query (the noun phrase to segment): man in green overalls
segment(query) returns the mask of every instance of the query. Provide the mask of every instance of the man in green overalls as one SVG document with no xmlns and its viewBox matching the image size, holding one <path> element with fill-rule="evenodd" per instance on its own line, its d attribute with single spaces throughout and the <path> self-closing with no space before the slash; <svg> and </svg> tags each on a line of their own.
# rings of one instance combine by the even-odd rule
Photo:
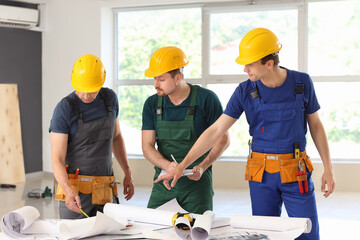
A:
<svg viewBox="0 0 360 240">
<path fill-rule="evenodd" d="M 170 46 L 157 49 L 151 57 L 149 67 L 145 72 L 146 77 L 154 77 L 154 86 L 157 92 L 146 100 L 143 110 L 142 135 L 142 149 L 145 158 L 155 165 L 155 181 L 162 170 L 169 171 L 177 166 L 184 158 L 202 132 L 215 122 L 223 111 L 220 101 L 214 92 L 198 86 L 189 84 L 183 79 L 183 68 L 189 63 L 183 51 L 176 47 Z M 162 183 L 154 184 L 147 208 L 156 208 L 175 198 L 181 207 L 188 212 L 201 214 L 207 210 L 213 210 L 212 169 L 211 165 L 225 150 L 229 145 L 229 137 L 227 131 L 212 149 L 194 162 L 187 168 L 192 169 L 192 175 L 182 177 L 174 189 L 167 190 Z"/>
</svg>

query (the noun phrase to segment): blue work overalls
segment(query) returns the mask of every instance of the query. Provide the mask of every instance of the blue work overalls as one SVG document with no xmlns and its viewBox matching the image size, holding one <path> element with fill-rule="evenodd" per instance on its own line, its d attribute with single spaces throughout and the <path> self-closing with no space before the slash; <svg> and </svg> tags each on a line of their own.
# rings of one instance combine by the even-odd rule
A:
<svg viewBox="0 0 360 240">
<path fill-rule="evenodd" d="M 252 133 L 253 139 L 252 147 L 256 149 L 262 149 L 261 153 L 281 153 L 291 145 L 296 142 L 300 142 L 300 149 L 304 151 L 306 142 L 304 131 L 305 117 L 303 84 L 299 74 L 295 72 L 296 87 L 294 91 L 296 95 L 293 101 L 277 103 L 266 103 L 261 99 L 261 95 L 257 91 L 256 82 L 251 82 L 253 89 L 251 93 L 253 100 L 254 113 L 255 117 L 252 123 L 253 129 Z M 281 183 L 280 172 L 272 173 L 264 171 L 261 182 L 249 181 L 252 210 L 253 215 L 270 216 L 280 216 L 283 201 L 289 217 L 301 217 L 310 218 L 312 222 L 312 229 L 310 233 L 302 235 L 296 239 L 303 239 L 315 240 L 319 239 L 319 227 L 314 189 L 314 185 L 310 173 L 307 168 L 308 193 L 300 194 L 299 189 L 298 182 L 285 183 Z"/>
</svg>

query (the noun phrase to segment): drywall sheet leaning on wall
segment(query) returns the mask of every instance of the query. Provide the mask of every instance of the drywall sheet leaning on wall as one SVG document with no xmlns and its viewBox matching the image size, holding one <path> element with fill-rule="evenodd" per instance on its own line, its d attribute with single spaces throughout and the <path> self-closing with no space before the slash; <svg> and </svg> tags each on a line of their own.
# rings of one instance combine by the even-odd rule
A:
<svg viewBox="0 0 360 240">
<path fill-rule="evenodd" d="M 20 117 L 19 102 L 17 84 L 0 84 L 0 167 L 0 183 L 7 183 L 12 184 L 25 181 L 25 175 L 23 153 L 21 131 Z"/>
</svg>

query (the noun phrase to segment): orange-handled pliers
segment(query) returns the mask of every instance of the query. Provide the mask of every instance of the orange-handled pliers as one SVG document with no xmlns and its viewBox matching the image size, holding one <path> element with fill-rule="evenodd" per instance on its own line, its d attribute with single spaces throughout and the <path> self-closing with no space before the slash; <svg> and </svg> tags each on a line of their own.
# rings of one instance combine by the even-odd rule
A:
<svg viewBox="0 0 360 240">
<path fill-rule="evenodd" d="M 296 176 L 297 176 L 297 179 L 299 187 L 300 193 L 303 194 L 305 190 L 305 193 L 308 193 L 308 188 L 307 175 L 306 171 L 304 171 L 301 160 L 298 164 L 299 171 Z M 303 188 L 303 184 L 304 182 L 304 186 Z"/>
</svg>

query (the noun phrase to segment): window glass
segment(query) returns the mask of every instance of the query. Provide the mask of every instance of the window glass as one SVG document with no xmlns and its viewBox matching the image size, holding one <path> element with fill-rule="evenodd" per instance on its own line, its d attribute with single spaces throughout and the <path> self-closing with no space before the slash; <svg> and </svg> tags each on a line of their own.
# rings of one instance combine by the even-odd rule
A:
<svg viewBox="0 0 360 240">
<path fill-rule="evenodd" d="M 150 96 L 156 93 L 152 85 L 138 85 L 136 86 L 118 86 L 119 112 L 120 127 L 126 146 L 127 154 L 138 154 L 142 155 L 141 140 L 142 114 L 143 105 L 146 99 Z"/>
<path fill-rule="evenodd" d="M 334 1 L 332 2 L 325 2 L 309 3 L 308 25 L 309 43 L 308 64 L 309 73 L 312 75 L 322 76 L 359 75 L 360 71 L 359 65 L 360 61 L 360 12 L 360 1 Z"/>
<path fill-rule="evenodd" d="M 144 72 L 148 67 L 150 56 L 157 48 L 173 45 L 183 49 L 190 63 L 184 70 L 186 80 L 192 79 L 192 84 L 204 83 L 220 97 L 224 110 L 229 99 L 240 81 L 235 80 L 230 74 L 243 74 L 243 66 L 236 64 L 235 60 L 238 55 L 238 47 L 243 36 L 252 29 L 258 27 L 264 27 L 273 31 L 278 37 L 283 46 L 280 52 L 280 65 L 290 69 L 297 70 L 299 61 L 308 63 L 308 72 L 312 76 L 360 75 L 360 69 L 357 64 L 360 60 L 360 31 L 356 31 L 360 26 L 360 1 L 346 1 L 312 2 L 308 3 L 308 12 L 299 12 L 308 16 L 308 47 L 308 61 L 299 60 L 298 51 L 298 36 L 303 33 L 298 30 L 298 19 L 305 19 L 298 15 L 298 9 L 288 9 L 256 11 L 219 13 L 220 8 L 214 13 L 206 11 L 206 18 L 202 17 L 202 8 L 198 7 L 169 9 L 145 9 L 134 11 L 117 12 L 117 38 L 116 51 L 118 63 L 116 71 L 118 83 L 117 87 L 120 107 L 120 125 L 126 144 L 128 154 L 137 154 L 142 155 L 141 144 L 142 109 L 145 101 L 149 96 L 156 93 L 153 86 L 153 80 L 145 79 Z M 326 83 L 322 77 L 320 82 L 314 82 L 317 95 L 321 107 L 319 114 L 327 134 L 332 158 L 341 159 L 359 159 L 355 151 L 360 148 L 360 108 L 360 96 L 357 92 L 360 87 L 360 82 L 345 82 L 340 78 L 338 82 L 332 78 Z M 240 118 L 230 129 L 231 144 L 222 156 L 229 157 L 244 157 L 248 155 L 249 127 L 244 113 Z M 203 79 L 201 66 L 202 62 L 202 21 L 209 21 L 209 33 L 203 36 L 210 36 L 210 48 L 207 49 L 210 63 L 209 70 L 206 75 L 223 75 L 225 82 L 233 82 L 228 84 L 221 83 L 209 84 L 209 79 Z M 308 143 L 307 150 L 311 158 L 320 158 L 309 132 L 307 136 Z M 133 85 L 124 85 L 126 80 L 142 80 Z"/>
<path fill-rule="evenodd" d="M 150 57 L 154 51 L 161 47 L 168 46 L 176 46 L 182 49 L 190 62 L 186 70 L 187 78 L 199 78 L 201 73 L 201 8 L 185 8 L 183 9 L 149 10 L 139 11 L 120 12 L 117 14 L 118 20 L 118 80 L 135 79 L 145 79 L 144 72 L 148 67 Z"/>
<path fill-rule="evenodd" d="M 283 46 L 280 52 L 280 65 L 284 66 L 290 69 L 297 70 L 298 56 L 297 52 L 298 46 L 298 32 L 297 9 L 292 10 L 260 11 L 225 13 L 216 13 L 210 14 L 210 74 L 216 75 L 237 74 L 242 73 L 242 67 L 234 62 L 239 54 L 239 44 L 242 38 L 246 33 L 255 28 L 260 27 L 268 28 L 276 34 Z"/>
<path fill-rule="evenodd" d="M 319 111 L 319 115 L 325 129 L 329 143 L 331 158 L 359 159 L 358 152 L 360 148 L 360 98 L 358 91 L 360 88 L 360 82 L 336 82 L 332 83 L 316 82 L 314 84 L 317 97 L 321 107 Z M 311 157 L 319 158 L 319 155 L 311 138 L 309 132 L 307 136 L 308 142 L 307 151 Z"/>
<path fill-rule="evenodd" d="M 240 117 L 238 121 L 229 129 L 230 139 L 230 145 L 226 151 L 221 156 L 228 157 L 244 157 L 248 155 L 248 140 L 250 139 L 249 132 L 249 128 L 244 112 Z M 208 88 L 216 93 L 220 100 L 222 104 L 224 111 L 230 98 L 238 85 L 239 84 L 208 84 Z"/>
</svg>

